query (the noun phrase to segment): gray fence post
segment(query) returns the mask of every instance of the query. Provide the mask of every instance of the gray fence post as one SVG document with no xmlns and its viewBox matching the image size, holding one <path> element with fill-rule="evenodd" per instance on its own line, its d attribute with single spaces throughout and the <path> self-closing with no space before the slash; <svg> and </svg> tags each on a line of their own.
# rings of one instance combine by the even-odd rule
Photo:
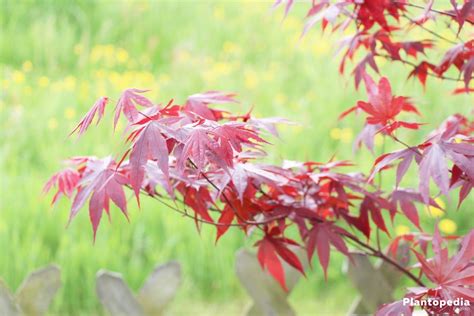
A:
<svg viewBox="0 0 474 316">
<path fill-rule="evenodd" d="M 97 294 L 101 303 L 111 315 L 150 316 L 157 316 L 162 314 L 165 308 L 174 297 L 181 283 L 181 269 L 179 263 L 175 262 L 170 262 L 164 265 L 156 267 L 150 275 L 136 296 L 131 291 L 119 273 L 112 272 L 104 270 L 100 270 L 97 275 L 97 282 L 96 286 Z"/>
<path fill-rule="evenodd" d="M 17 316 L 17 315 L 40 316 L 46 314 L 48 308 L 61 285 L 61 273 L 59 267 L 54 265 L 50 265 L 32 272 L 25 279 L 18 289 L 15 295 L 12 295 L 11 293 L 4 283 L 0 281 L 0 315 Z"/>
<path fill-rule="evenodd" d="M 287 301 L 288 296 L 296 284 L 300 277 L 300 273 L 296 270 L 283 262 L 285 273 L 288 292 L 284 291 L 274 278 L 261 268 L 256 255 L 243 248 L 236 253 L 236 273 L 241 283 L 244 287 L 249 295 L 253 300 L 252 304 L 245 313 L 249 316 L 274 316 L 283 315 L 288 316 L 295 315 L 294 311 Z M 303 264 L 307 264 L 306 256 L 299 248 L 296 253 Z"/>
<path fill-rule="evenodd" d="M 372 315 L 381 304 L 392 302 L 393 300 L 392 294 L 395 289 L 402 274 L 399 270 L 392 265 L 384 261 L 380 260 L 373 266 L 365 254 L 357 253 L 351 253 L 353 263 L 349 262 L 348 267 L 348 276 L 360 294 L 354 301 L 348 313 L 349 316 L 360 315 Z M 402 266 L 407 266 L 409 261 L 409 246 L 405 244 L 400 246 L 397 252 L 398 256 L 396 261 Z"/>
</svg>

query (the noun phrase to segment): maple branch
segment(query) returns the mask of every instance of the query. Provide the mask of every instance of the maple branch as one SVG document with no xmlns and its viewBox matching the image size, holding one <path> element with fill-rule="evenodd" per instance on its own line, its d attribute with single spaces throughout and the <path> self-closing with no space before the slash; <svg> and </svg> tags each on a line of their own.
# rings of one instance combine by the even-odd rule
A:
<svg viewBox="0 0 474 316">
<path fill-rule="evenodd" d="M 225 192 L 225 187 L 222 191 L 222 195 L 225 201 L 231 208 L 232 209 L 235 216 L 244 223 L 250 225 L 256 225 L 258 228 L 263 230 L 259 225 L 258 223 L 252 223 L 247 221 L 241 217 L 237 210 L 231 202 L 229 198 L 227 196 Z M 220 190 L 218 186 L 212 182 L 203 171 L 200 171 L 201 174 L 210 185 L 219 192 Z M 200 170 L 199 169 L 195 163 L 189 158 L 187 159 L 196 170 Z"/>
<path fill-rule="evenodd" d="M 405 3 L 407 2 L 394 0 L 392 2 L 396 4 L 406 5 L 407 6 L 424 10 L 426 10 L 426 7 L 410 3 Z M 457 18 L 458 17 L 454 14 L 449 12 L 437 10 L 432 8 L 430 8 L 429 11 L 442 15 L 448 16 L 453 18 Z M 474 22 L 467 19 L 465 21 L 471 24 L 474 24 Z"/>
<path fill-rule="evenodd" d="M 408 60 L 399 58 L 395 58 L 389 55 L 385 54 L 380 54 L 376 53 L 374 56 L 382 57 L 388 59 L 392 61 L 398 61 L 406 65 L 412 66 L 414 68 L 418 67 L 418 65 Z M 427 70 L 427 75 L 436 78 L 457 82 L 463 82 L 462 78 L 458 78 L 448 77 L 443 75 L 439 75 L 435 73 L 428 71 Z"/>
<path fill-rule="evenodd" d="M 153 195 L 141 189 L 141 194 L 145 195 L 154 199 L 160 203 L 168 207 L 174 211 L 184 216 L 195 220 L 204 224 L 207 224 L 215 226 L 236 227 L 242 227 L 245 225 L 238 223 L 230 223 L 228 224 L 224 223 L 220 223 L 208 221 L 191 215 L 185 211 L 180 210 L 171 204 L 163 200 L 163 197 L 159 195 Z M 250 225 L 261 225 L 268 224 L 278 218 L 274 217 L 260 222 L 245 222 L 245 224 Z M 184 204 L 184 201 L 178 200 L 180 203 Z M 129 189 L 133 189 L 130 186 L 126 185 Z"/>
<path fill-rule="evenodd" d="M 421 23 L 415 20 L 414 20 L 406 14 L 404 13 L 401 15 L 412 23 L 417 25 L 418 26 L 422 29 L 436 37 L 452 44 L 457 45 L 458 43 L 443 36 L 431 30 L 426 27 Z"/>
<path fill-rule="evenodd" d="M 417 147 L 413 147 L 409 145 L 403 141 L 399 139 L 399 138 L 392 134 L 389 134 L 390 137 L 395 141 L 400 144 L 404 146 L 408 149 L 412 151 L 416 154 L 421 156 L 422 154 L 418 151 Z"/>
<path fill-rule="evenodd" d="M 343 236 L 350 239 L 355 242 L 362 247 L 370 251 L 372 253 L 368 253 L 368 254 L 381 259 L 392 265 L 411 279 L 417 284 L 422 287 L 426 287 L 423 282 L 412 273 L 394 260 L 386 255 L 384 253 L 361 241 L 356 237 L 351 235 L 341 235 Z"/>
</svg>

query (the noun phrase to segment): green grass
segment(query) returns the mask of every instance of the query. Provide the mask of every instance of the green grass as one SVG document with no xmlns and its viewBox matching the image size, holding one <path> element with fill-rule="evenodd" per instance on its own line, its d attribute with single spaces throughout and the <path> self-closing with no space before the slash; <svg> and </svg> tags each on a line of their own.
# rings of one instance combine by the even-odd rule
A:
<svg viewBox="0 0 474 316">
<path fill-rule="evenodd" d="M 248 300 L 234 274 L 234 253 L 241 247 L 252 246 L 238 231 L 231 231 L 214 246 L 215 228 L 205 227 L 199 235 L 193 223 L 151 201 L 143 200 L 141 211 L 130 202 L 130 224 L 113 208 L 111 225 L 103 220 L 94 245 L 87 212 L 83 210 L 66 230 L 69 202 L 63 201 L 53 208 L 41 193 L 42 185 L 54 171 L 60 168 L 61 159 L 76 155 L 105 155 L 122 153 L 120 131 L 113 134 L 110 118 L 78 140 L 66 137 L 83 114 L 98 97 L 105 94 L 116 100 L 121 90 L 127 87 L 149 88 L 151 96 L 164 103 L 173 98 L 181 103 L 189 94 L 210 90 L 236 91 L 243 103 L 234 109 L 245 113 L 252 105 L 259 116 L 282 116 L 301 124 L 297 126 L 282 127 L 281 140 L 275 139 L 269 149 L 269 161 L 279 163 L 283 159 L 326 161 L 333 155 L 358 162 L 357 170 L 369 172 L 373 156 L 363 151 L 353 155 L 350 138 L 361 129 L 361 119 L 351 117 L 342 122 L 337 122 L 337 115 L 365 95 L 354 90 L 351 77 L 337 75 L 337 59 L 332 58 L 331 37 L 313 32 L 300 42 L 302 7 L 283 22 L 281 12 L 271 14 L 268 2 L 233 2 L 77 1 L 43 1 L 35 3 L 1 0 L 0 53 L 1 78 L 0 103 L 1 141 L 0 276 L 14 290 L 29 271 L 52 262 L 61 265 L 64 285 L 54 303 L 52 315 L 91 315 L 103 313 L 95 295 L 95 273 L 101 268 L 121 272 L 132 288 L 137 289 L 156 264 L 178 259 L 183 265 L 184 283 L 170 312 L 179 315 L 239 314 Z M 301 280 L 291 297 L 294 307 L 303 315 L 317 314 L 343 315 L 356 293 L 341 272 L 343 258 L 334 253 L 327 284 L 319 267 Z M 398 68 L 386 68 L 397 94 L 413 96 L 428 124 L 423 130 L 428 131 L 441 122 L 446 115 L 454 111 L 467 115 L 474 101 L 467 96 L 447 96 L 455 87 L 453 83 L 430 80 L 424 92 L 418 83 L 405 80 L 406 74 Z M 470 228 L 466 209 L 454 212 L 455 198 L 446 217 L 456 220 L 460 234 Z M 332 128 L 342 128 L 345 136 L 339 141 L 329 137 Z M 429 230 L 435 221 L 423 213 L 423 224 Z M 421 140 L 406 133 L 400 133 L 409 143 Z M 413 173 L 407 184 L 417 184 Z M 391 186 L 389 173 L 384 181 L 387 187 Z M 395 224 L 410 225 L 399 220 Z"/>
</svg>

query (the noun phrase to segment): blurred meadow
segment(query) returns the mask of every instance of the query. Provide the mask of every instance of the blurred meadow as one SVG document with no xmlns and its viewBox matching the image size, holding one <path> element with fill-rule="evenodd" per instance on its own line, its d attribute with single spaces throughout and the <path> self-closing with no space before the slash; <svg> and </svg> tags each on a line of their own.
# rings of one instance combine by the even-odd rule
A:
<svg viewBox="0 0 474 316">
<path fill-rule="evenodd" d="M 133 289 L 138 289 L 156 264 L 172 260 L 179 260 L 183 265 L 184 283 L 169 311 L 170 315 L 239 315 L 249 300 L 234 274 L 234 254 L 238 248 L 253 246 L 240 232 L 229 232 L 215 245 L 215 228 L 205 226 L 199 234 L 193 222 L 151 201 L 143 200 L 141 210 L 130 202 L 130 224 L 113 207 L 111 224 L 103 220 L 94 245 L 87 211 L 83 209 L 66 229 L 70 203 L 63 199 L 53 208 L 41 192 L 43 184 L 53 172 L 60 168 L 62 159 L 77 155 L 118 155 L 123 152 L 120 130 L 113 133 L 110 114 L 98 127 L 93 127 L 79 140 L 66 136 L 98 97 L 108 95 L 114 102 L 124 88 L 132 87 L 150 89 L 149 97 L 165 103 L 173 97 L 179 104 L 190 94 L 211 90 L 231 91 L 238 93 L 241 104 L 232 106 L 232 110 L 243 113 L 252 108 L 256 116 L 281 116 L 300 124 L 281 127 L 281 139 L 272 139 L 273 146 L 268 146 L 268 161 L 278 163 L 284 159 L 326 161 L 333 157 L 357 161 L 356 171 L 369 172 L 374 157 L 366 149 L 353 153 L 352 144 L 363 123 L 361 119 L 352 116 L 342 121 L 336 120 L 339 113 L 365 97 L 363 90 L 355 91 L 350 75 L 339 76 L 334 44 L 343 34 L 322 34 L 316 29 L 300 41 L 305 6 L 299 5 L 284 21 L 281 10 L 271 12 L 271 2 L 255 1 L 62 1 L 14 1 L 0 0 L 0 141 L 1 194 L 0 207 L 0 276 L 11 289 L 16 289 L 31 270 L 52 262 L 62 266 L 64 284 L 53 304 L 51 315 L 102 315 L 103 311 L 95 295 L 95 274 L 101 268 L 121 272 Z M 343 273 L 343 258 L 334 253 L 326 282 L 318 265 L 299 283 L 289 299 L 300 315 L 344 315 L 356 293 Z M 406 79 L 408 71 L 381 63 L 385 73 L 389 74 L 395 94 L 411 95 L 423 114 L 424 132 L 431 130 L 450 113 L 457 112 L 467 115 L 474 104 L 472 96 L 450 96 L 457 84 L 430 79 L 424 92 L 419 83 Z M 443 231 L 450 234 L 465 233 L 473 224 L 466 210 L 474 205 L 472 195 L 460 211 L 456 211 L 457 197 L 440 202 L 446 206 L 446 214 L 437 209 L 420 210 L 423 227 L 431 232 L 438 216 Z M 417 229 L 399 217 L 391 228 L 393 235 Z M 419 142 L 418 134 L 399 133 L 407 143 Z M 381 136 L 376 141 L 376 154 L 382 152 L 383 140 Z M 417 185 L 417 176 L 413 174 L 403 185 Z M 384 186 L 392 186 L 390 170 L 384 176 Z M 398 149 L 396 145 L 386 143 L 385 150 Z"/>
</svg>

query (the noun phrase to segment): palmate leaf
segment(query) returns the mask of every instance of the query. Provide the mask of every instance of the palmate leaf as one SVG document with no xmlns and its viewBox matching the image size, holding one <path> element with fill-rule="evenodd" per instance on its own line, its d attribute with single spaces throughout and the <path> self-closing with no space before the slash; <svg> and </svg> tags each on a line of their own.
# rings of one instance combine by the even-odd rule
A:
<svg viewBox="0 0 474 316">
<path fill-rule="evenodd" d="M 404 303 L 403 300 L 399 300 L 391 303 L 385 304 L 380 307 L 375 314 L 375 316 L 401 316 L 399 315 L 407 316 L 411 316 L 413 311 L 413 307 L 408 304 Z"/>
<path fill-rule="evenodd" d="M 292 251 L 288 249 L 288 245 L 299 245 L 292 240 L 285 238 L 272 237 L 272 235 L 268 234 L 261 240 L 256 243 L 258 247 L 257 257 L 263 269 L 267 269 L 272 276 L 277 280 L 285 291 L 287 291 L 285 276 L 283 267 L 279 257 L 296 269 L 304 275 L 305 275 L 303 266 L 299 259 Z"/>
<path fill-rule="evenodd" d="M 449 173 L 444 151 L 442 147 L 438 144 L 433 144 L 424 151 L 423 157 L 419 165 L 419 175 L 420 177 L 419 190 L 425 202 L 428 202 L 429 198 L 429 186 L 430 178 L 432 178 L 436 184 L 441 190 L 444 195 L 448 195 L 449 187 Z"/>
<path fill-rule="evenodd" d="M 85 132 L 92 122 L 96 114 L 98 116 L 96 125 L 97 124 L 99 123 L 104 114 L 105 108 L 108 102 L 108 97 L 102 97 L 96 101 L 92 107 L 86 114 L 71 133 L 68 135 L 72 135 L 73 133 L 77 131 L 79 136 L 83 134 Z"/>
<path fill-rule="evenodd" d="M 93 229 L 94 240 L 104 209 L 109 215 L 109 204 L 110 200 L 121 209 L 122 213 L 128 218 L 127 209 L 127 203 L 123 187 L 124 185 L 128 184 L 128 179 L 123 175 L 117 172 L 115 164 L 110 157 L 102 159 L 90 159 L 87 163 L 81 180 L 77 186 L 77 192 L 72 203 L 69 222 L 71 221 L 90 197 L 89 204 L 89 214 Z"/>
<path fill-rule="evenodd" d="M 347 231 L 331 223 L 319 223 L 314 225 L 312 229 L 308 232 L 307 248 L 308 260 L 311 262 L 315 250 L 317 250 L 319 262 L 324 272 L 325 279 L 327 280 L 327 269 L 329 265 L 330 255 L 330 246 L 331 244 L 340 252 L 347 256 L 349 256 L 348 248 L 341 236 L 345 235 L 347 236 L 351 235 Z"/>
<path fill-rule="evenodd" d="M 388 133 L 391 133 L 400 127 L 404 127 L 410 129 L 417 129 L 422 124 L 398 121 L 396 117 L 402 112 L 411 112 L 419 115 L 419 113 L 415 106 L 410 102 L 408 98 L 400 96 L 393 96 L 392 93 L 390 84 L 387 78 L 383 77 L 380 80 L 378 84 L 375 84 L 371 77 L 365 73 L 361 75 L 364 80 L 368 97 L 368 102 L 358 101 L 357 105 L 343 112 L 339 117 L 341 119 L 356 110 L 361 110 L 367 114 L 366 122 L 370 125 L 379 125 L 382 127 L 379 131 L 384 131 Z"/>
<path fill-rule="evenodd" d="M 414 288 L 409 288 L 406 297 L 418 300 L 433 299 L 440 299 L 453 301 L 459 298 L 469 301 L 471 305 L 474 301 L 474 291 L 471 289 L 474 284 L 474 267 L 471 262 L 474 258 L 474 229 L 465 235 L 462 241 L 458 252 L 449 258 L 447 247 L 443 247 L 443 240 L 436 225 L 435 232 L 431 241 L 434 257 L 429 259 L 423 254 L 413 249 L 419 264 L 416 265 L 433 285 L 428 287 L 421 286 Z M 404 315 L 411 315 L 412 307 L 401 301 L 397 301 L 392 303 L 381 305 L 375 315 L 399 315 L 401 312 Z M 461 307 L 458 314 L 458 306 L 452 305 L 441 307 L 435 305 L 423 308 L 430 313 L 438 315 L 444 314 L 455 315 L 453 314 L 468 315 L 472 312 L 472 307 Z"/>
<path fill-rule="evenodd" d="M 426 203 L 420 193 L 413 190 L 398 188 L 392 192 L 390 197 L 390 201 L 399 206 L 399 208 L 404 215 L 418 228 L 421 230 L 418 213 L 415 203 Z M 429 198 L 428 205 L 442 210 L 442 207 L 436 203 L 436 202 L 433 198 Z"/>
<path fill-rule="evenodd" d="M 414 162 L 418 165 L 419 179 L 419 184 L 418 189 L 424 202 L 430 204 L 430 182 L 432 179 L 443 195 L 448 195 L 450 190 L 460 185 L 459 202 L 460 205 L 474 185 L 474 144 L 471 135 L 473 131 L 470 126 L 471 122 L 461 115 L 453 115 L 443 122 L 439 128 L 429 135 L 427 140 L 420 145 L 384 154 L 376 159 L 369 180 L 372 180 L 376 174 L 393 165 L 397 165 L 396 180 L 397 187 L 405 175 L 409 167 Z"/>
<path fill-rule="evenodd" d="M 235 217 L 235 213 L 231 206 L 230 205 L 226 205 L 220 216 L 218 220 L 217 232 L 216 239 L 216 244 L 220 237 L 226 233 L 230 226 L 229 226 L 233 221 Z"/>
<path fill-rule="evenodd" d="M 128 121 L 132 123 L 144 117 L 139 114 L 139 112 L 135 106 L 138 105 L 145 107 L 151 107 L 153 104 L 149 99 L 141 95 L 141 94 L 150 90 L 142 90 L 133 88 L 127 89 L 123 92 L 118 101 L 115 108 L 114 123 L 114 130 L 116 127 L 119 119 L 122 112 L 124 114 Z"/>
<path fill-rule="evenodd" d="M 46 193 L 50 191 L 54 185 L 58 188 L 52 200 L 51 204 L 55 204 L 59 198 L 63 195 L 70 198 L 74 192 L 80 180 L 80 174 L 75 170 L 71 168 L 67 168 L 54 174 L 46 183 L 43 188 L 43 192 Z"/>
<path fill-rule="evenodd" d="M 474 291 L 471 289 L 474 284 L 474 267 L 471 262 L 474 258 L 474 229 L 465 235 L 461 243 L 459 251 L 451 257 L 449 257 L 448 248 L 443 246 L 443 241 L 436 226 L 432 242 L 434 257 L 430 259 L 425 258 L 423 254 L 413 250 L 419 262 L 419 266 L 423 274 L 435 285 L 431 288 L 425 287 L 420 287 L 410 290 L 420 298 L 427 296 L 435 297 L 439 299 L 452 300 L 460 298 L 474 303 Z M 448 306 L 439 312 L 446 313 L 454 313 L 456 306 Z"/>
<path fill-rule="evenodd" d="M 151 121 L 141 128 L 137 134 L 130 153 L 130 183 L 136 195 L 137 199 L 139 199 L 139 195 L 145 175 L 145 167 L 148 160 L 154 160 L 167 179 L 169 176 L 169 167 L 168 163 L 169 155 L 166 139 L 162 134 L 162 129 L 160 123 L 153 121 Z"/>
<path fill-rule="evenodd" d="M 463 200 L 471 188 L 473 151 L 469 134 L 473 128 L 467 119 L 457 115 L 431 135 L 425 143 L 381 156 L 377 159 L 369 180 L 362 173 L 340 173 L 333 169 L 352 165 L 349 161 L 309 162 L 286 162 L 283 167 L 259 164 L 252 161 L 265 155 L 261 147 L 267 141 L 261 136 L 264 131 L 276 135 L 275 125 L 282 119 L 255 119 L 250 114 L 232 115 L 224 111 L 211 109 L 210 104 L 234 102 L 233 96 L 225 93 L 211 92 L 191 96 L 182 107 L 171 100 L 166 106 L 154 105 L 140 94 L 145 90 L 130 89 L 124 94 L 117 109 L 129 119 L 127 143 L 129 147 L 118 165 L 111 158 L 101 159 L 90 157 L 72 159 L 75 168 L 56 174 L 45 187 L 58 186 L 54 201 L 61 195 L 73 198 L 71 220 L 88 201 L 90 218 L 95 237 L 104 210 L 109 214 L 110 199 L 127 215 L 124 187 L 131 187 L 137 198 L 141 192 L 161 201 L 183 215 L 194 219 L 199 230 L 204 222 L 217 227 L 216 243 L 226 233 L 232 224 L 248 234 L 258 227 L 265 235 L 257 242 L 259 263 L 285 288 L 285 276 L 282 264 L 286 263 L 304 274 L 303 266 L 293 250 L 300 245 L 286 236 L 288 227 L 296 228 L 311 260 L 316 252 L 326 279 L 331 249 L 348 255 L 345 238 L 359 238 L 351 235 L 337 224 L 341 220 L 369 240 L 374 226 L 388 234 L 385 214 L 389 214 L 392 221 L 396 214 L 402 214 L 420 228 L 416 204 L 424 200 L 422 194 L 398 187 L 409 167 L 416 164 L 426 165 L 426 181 L 437 177 L 434 167 L 448 174 L 440 183 L 447 184 L 448 191 L 460 186 L 460 196 Z M 382 79 L 377 86 L 370 78 L 365 78 L 369 99 L 360 109 L 366 111 L 369 117 L 366 126 L 375 127 L 365 138 L 372 138 L 377 133 L 382 132 L 390 139 L 387 131 L 401 122 L 395 120 L 401 111 L 417 112 L 405 97 L 394 100 L 389 83 Z M 393 165 L 397 165 L 397 190 L 384 192 L 371 181 L 375 174 Z M 453 162 L 451 169 L 442 169 L 435 163 L 440 156 Z M 93 118 L 93 112 L 81 126 L 86 127 Z M 102 105 L 98 104 L 94 112 L 102 115 Z M 436 149 L 441 154 L 431 157 Z M 139 112 L 138 105 L 146 108 Z M 429 198 L 431 205 L 437 204 Z"/>
<path fill-rule="evenodd" d="M 238 103 L 234 98 L 235 94 L 231 93 L 227 93 L 218 91 L 208 91 L 208 92 L 191 95 L 188 99 L 184 107 L 185 110 L 195 114 L 204 119 L 216 121 L 222 119 L 224 114 L 228 112 L 221 110 L 213 109 L 208 106 L 210 104 L 215 104 Z"/>
</svg>

